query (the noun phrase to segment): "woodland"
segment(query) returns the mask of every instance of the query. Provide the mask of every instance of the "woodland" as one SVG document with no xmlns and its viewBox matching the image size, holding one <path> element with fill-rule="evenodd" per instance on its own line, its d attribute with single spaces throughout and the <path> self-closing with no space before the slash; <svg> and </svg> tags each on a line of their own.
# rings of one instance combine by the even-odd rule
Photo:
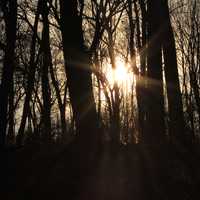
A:
<svg viewBox="0 0 200 200">
<path fill-rule="evenodd" d="M 0 0 L 0 177 L 2 184 L 0 188 L 0 196 L 3 200 L 20 199 L 32 199 L 36 200 L 45 199 L 93 200 L 195 200 L 200 199 L 200 39 L 200 0 Z"/>
</svg>

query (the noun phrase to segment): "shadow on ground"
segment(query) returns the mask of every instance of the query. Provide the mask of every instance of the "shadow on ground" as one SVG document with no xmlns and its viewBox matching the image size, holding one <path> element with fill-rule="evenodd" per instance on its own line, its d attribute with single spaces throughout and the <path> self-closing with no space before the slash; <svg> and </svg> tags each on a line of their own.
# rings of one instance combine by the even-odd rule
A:
<svg viewBox="0 0 200 200">
<path fill-rule="evenodd" d="M 13 166 L 7 169 L 9 176 L 7 175 L 5 187 L 5 199 L 24 199 L 29 200 L 33 199 L 38 200 L 50 199 L 89 200 L 162 200 L 168 199 L 171 200 L 175 199 L 178 200 L 200 199 L 200 194 L 198 191 L 199 183 L 199 173 L 195 171 L 198 167 L 184 160 L 181 156 L 177 156 L 171 148 L 167 147 L 155 147 L 140 145 L 133 145 L 119 148 L 114 150 L 108 146 L 103 148 L 101 152 L 90 163 L 87 167 L 79 163 L 79 159 L 77 159 L 77 152 L 65 147 L 59 148 L 55 145 L 51 145 L 44 147 L 25 147 L 9 154 L 17 156 L 8 156 L 16 159 L 17 163 L 16 170 L 14 167 L 14 162 L 7 161 L 7 165 Z M 80 162 L 84 162 L 83 158 Z"/>
</svg>

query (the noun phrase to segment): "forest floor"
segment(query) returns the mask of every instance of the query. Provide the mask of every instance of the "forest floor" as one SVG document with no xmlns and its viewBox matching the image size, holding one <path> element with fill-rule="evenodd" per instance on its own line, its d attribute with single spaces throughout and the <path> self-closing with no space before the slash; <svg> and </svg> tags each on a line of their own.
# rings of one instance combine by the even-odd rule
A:
<svg viewBox="0 0 200 200">
<path fill-rule="evenodd" d="M 35 148 L 31 146 L 22 148 L 14 152 L 8 152 L 6 164 L 10 166 L 6 170 L 6 180 L 4 183 L 4 191 L 5 196 L 3 200 L 9 199 L 32 200 L 30 199 L 39 200 L 51 199 L 58 200 L 64 199 L 75 200 L 158 200 L 174 200 L 196 200 L 200 199 L 200 170 L 196 158 L 185 154 L 179 155 L 171 147 L 163 146 L 151 147 L 153 146 L 138 145 L 122 146 L 118 149 L 114 150 L 108 146 L 104 148 L 87 169 L 81 169 L 75 158 L 75 153 L 63 146 L 51 145 Z M 16 161 L 17 165 L 14 163 Z"/>
</svg>

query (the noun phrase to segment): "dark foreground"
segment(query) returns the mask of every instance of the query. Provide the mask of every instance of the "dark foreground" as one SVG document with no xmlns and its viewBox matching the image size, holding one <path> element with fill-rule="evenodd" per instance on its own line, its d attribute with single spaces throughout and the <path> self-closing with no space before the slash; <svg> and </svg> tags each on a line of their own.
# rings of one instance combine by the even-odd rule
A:
<svg viewBox="0 0 200 200">
<path fill-rule="evenodd" d="M 57 200 L 65 199 L 74 200 L 159 200 L 163 200 L 167 199 L 172 200 L 196 200 L 200 199 L 200 183 L 199 178 L 200 171 L 198 157 L 190 156 L 194 154 L 176 152 L 172 147 L 166 146 L 155 147 L 140 145 L 134 145 L 113 149 L 109 147 L 105 147 L 87 167 L 85 168 L 79 164 L 73 151 L 63 147 L 56 148 L 56 145 L 48 145 L 50 146 L 34 148 L 30 146 L 14 151 L 10 151 L 6 153 L 5 162 L 6 164 L 4 186 L 3 199 L 38 200 L 52 199 Z"/>
</svg>

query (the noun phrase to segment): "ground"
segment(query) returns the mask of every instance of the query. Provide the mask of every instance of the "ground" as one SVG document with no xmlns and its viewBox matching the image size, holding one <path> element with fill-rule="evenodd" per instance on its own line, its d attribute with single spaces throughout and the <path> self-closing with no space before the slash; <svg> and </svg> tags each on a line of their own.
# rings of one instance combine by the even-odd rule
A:
<svg viewBox="0 0 200 200">
<path fill-rule="evenodd" d="M 104 147 L 98 155 L 87 166 L 79 163 L 79 159 L 75 159 L 77 154 L 73 148 L 66 148 L 65 146 L 49 145 L 48 146 L 32 147 L 32 146 L 21 148 L 16 151 L 9 152 L 7 158 L 7 165 L 11 166 L 6 169 L 7 173 L 4 188 L 5 199 L 12 199 L 29 200 L 33 199 L 37 200 L 44 199 L 96 200 L 151 200 L 168 200 L 179 200 L 200 199 L 200 192 L 198 191 L 199 183 L 199 178 L 198 167 L 191 164 L 192 161 L 187 161 L 176 153 L 172 148 L 159 146 L 155 147 L 142 145 L 138 145 L 122 146 L 118 148 L 112 148 L 108 145 Z M 8 157 L 16 161 L 16 165 L 9 160 Z M 80 160 L 83 164 L 83 159 Z"/>
</svg>

